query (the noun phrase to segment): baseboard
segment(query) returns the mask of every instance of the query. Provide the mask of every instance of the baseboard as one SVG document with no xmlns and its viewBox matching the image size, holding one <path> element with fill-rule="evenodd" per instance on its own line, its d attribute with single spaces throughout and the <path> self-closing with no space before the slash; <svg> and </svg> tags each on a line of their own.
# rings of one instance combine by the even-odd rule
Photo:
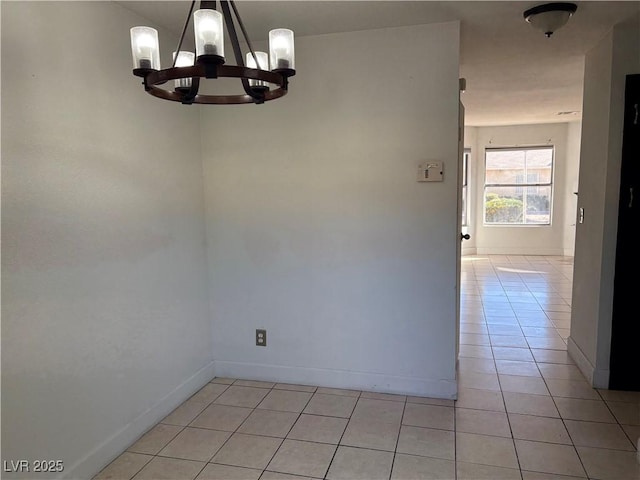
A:
<svg viewBox="0 0 640 480">
<path fill-rule="evenodd" d="M 564 256 L 573 257 L 575 256 L 575 249 L 573 248 L 565 248 L 564 251 Z"/>
<path fill-rule="evenodd" d="M 435 398 L 455 399 L 457 394 L 457 384 L 455 379 L 450 380 L 430 379 L 363 372 L 358 372 L 329 369 L 281 366 L 228 361 L 215 361 L 215 371 L 218 376 L 298 384 L 315 385 L 333 388 L 340 388 L 373 391 L 383 393 L 423 396 Z"/>
<path fill-rule="evenodd" d="M 580 370 L 590 384 L 593 385 L 594 381 L 594 374 L 595 368 L 587 358 L 577 344 L 573 340 L 570 336 L 567 340 L 567 349 L 570 356 L 573 359 Z"/>
<path fill-rule="evenodd" d="M 594 388 L 609 389 L 609 380 L 610 372 L 607 368 L 607 370 L 598 369 L 594 369 L 593 375 L 593 379 L 592 384 Z"/>
<path fill-rule="evenodd" d="M 71 479 L 86 478 L 91 478 L 121 453 L 138 438 L 213 378 L 214 374 L 214 362 L 212 361 L 154 404 L 130 423 L 121 428 L 114 434 L 91 451 L 83 458 L 68 468 L 65 464 L 64 474 L 61 478 Z"/>
<path fill-rule="evenodd" d="M 475 247 L 462 247 L 461 251 L 461 255 L 463 256 L 470 255 L 476 255 L 477 253 L 477 248 Z"/>
<path fill-rule="evenodd" d="M 526 247 L 477 247 L 477 255 L 525 255 L 534 256 L 538 255 L 543 256 L 564 256 L 564 249 L 560 248 L 548 248 Z"/>
</svg>

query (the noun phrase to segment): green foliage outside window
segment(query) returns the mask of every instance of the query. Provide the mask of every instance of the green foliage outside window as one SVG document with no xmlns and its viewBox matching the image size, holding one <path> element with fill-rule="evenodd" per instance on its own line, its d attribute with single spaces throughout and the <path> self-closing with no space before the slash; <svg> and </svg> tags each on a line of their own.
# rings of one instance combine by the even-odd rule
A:
<svg viewBox="0 0 640 480">
<path fill-rule="evenodd" d="M 488 223 L 522 223 L 523 217 L 523 202 L 518 199 L 510 197 L 501 197 L 494 193 L 487 193 L 485 199 L 485 207 L 486 217 L 485 221 Z"/>
</svg>

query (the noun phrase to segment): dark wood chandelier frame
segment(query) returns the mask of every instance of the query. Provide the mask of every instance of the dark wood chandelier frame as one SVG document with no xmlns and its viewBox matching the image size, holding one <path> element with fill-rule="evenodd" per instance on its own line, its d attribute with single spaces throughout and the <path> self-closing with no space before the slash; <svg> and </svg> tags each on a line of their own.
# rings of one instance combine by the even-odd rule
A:
<svg viewBox="0 0 640 480">
<path fill-rule="evenodd" d="M 147 68 L 137 68 L 132 71 L 134 75 L 143 78 L 144 91 L 156 97 L 185 104 L 245 104 L 252 103 L 259 104 L 282 97 L 288 92 L 288 78 L 295 75 L 295 69 L 275 69 L 271 71 L 246 67 L 243 60 L 242 53 L 232 14 L 234 13 L 250 52 L 257 66 L 259 63 L 233 0 L 221 0 L 220 4 L 225 24 L 228 30 L 237 65 L 225 65 L 224 57 L 216 55 L 202 55 L 197 58 L 194 66 L 176 67 L 177 53 L 171 68 L 159 70 Z M 199 94 L 200 82 L 202 78 L 210 79 L 223 78 L 240 78 L 245 94 L 233 95 L 211 95 Z M 172 91 L 159 87 L 169 80 L 191 78 L 191 87 L 177 87 Z M 176 50 L 180 51 L 196 1 L 193 0 Z M 271 89 L 267 86 L 251 86 L 248 79 L 266 82 L 278 87 Z M 200 1 L 201 9 L 216 9 L 216 1 Z"/>
</svg>

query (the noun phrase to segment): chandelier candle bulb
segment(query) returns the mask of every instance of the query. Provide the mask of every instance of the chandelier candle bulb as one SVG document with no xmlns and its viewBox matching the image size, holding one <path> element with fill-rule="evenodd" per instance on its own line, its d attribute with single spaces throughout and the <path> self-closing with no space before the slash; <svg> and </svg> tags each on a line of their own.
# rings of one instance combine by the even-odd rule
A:
<svg viewBox="0 0 640 480">
<path fill-rule="evenodd" d="M 159 43 L 157 30 L 149 27 L 141 26 L 137 26 L 130 29 L 131 43 L 134 69 L 160 69 Z"/>
<path fill-rule="evenodd" d="M 195 55 L 194 53 L 187 51 L 179 51 L 176 58 L 176 52 L 173 52 L 173 57 L 175 61 L 175 67 L 186 67 L 194 65 Z M 177 88 L 190 88 L 192 83 L 192 78 L 182 78 L 174 80 L 174 86 Z"/>
<path fill-rule="evenodd" d="M 274 29 L 269 32 L 269 41 L 270 59 L 272 70 L 295 70 L 295 65 L 294 36 L 294 31 L 287 29 Z"/>
<path fill-rule="evenodd" d="M 196 56 L 209 55 L 224 57 L 223 17 L 221 13 L 215 10 L 205 9 L 194 11 L 194 25 L 196 49 Z"/>
<path fill-rule="evenodd" d="M 246 55 L 246 66 L 249 68 L 255 68 L 263 70 L 268 70 L 269 66 L 269 60 L 267 52 L 255 51 L 255 55 L 258 61 L 258 66 L 252 53 L 248 52 Z M 260 80 L 249 79 L 249 85 L 252 87 L 268 87 L 268 83 Z"/>
</svg>

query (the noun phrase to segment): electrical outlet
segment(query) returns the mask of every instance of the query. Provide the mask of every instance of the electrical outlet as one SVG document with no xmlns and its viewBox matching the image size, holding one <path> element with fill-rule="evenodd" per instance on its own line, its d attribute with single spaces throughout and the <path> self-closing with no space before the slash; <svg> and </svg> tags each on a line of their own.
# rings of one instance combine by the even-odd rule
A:
<svg viewBox="0 0 640 480">
<path fill-rule="evenodd" d="M 266 329 L 256 329 L 256 346 L 266 346 L 267 344 L 267 338 Z"/>
</svg>

